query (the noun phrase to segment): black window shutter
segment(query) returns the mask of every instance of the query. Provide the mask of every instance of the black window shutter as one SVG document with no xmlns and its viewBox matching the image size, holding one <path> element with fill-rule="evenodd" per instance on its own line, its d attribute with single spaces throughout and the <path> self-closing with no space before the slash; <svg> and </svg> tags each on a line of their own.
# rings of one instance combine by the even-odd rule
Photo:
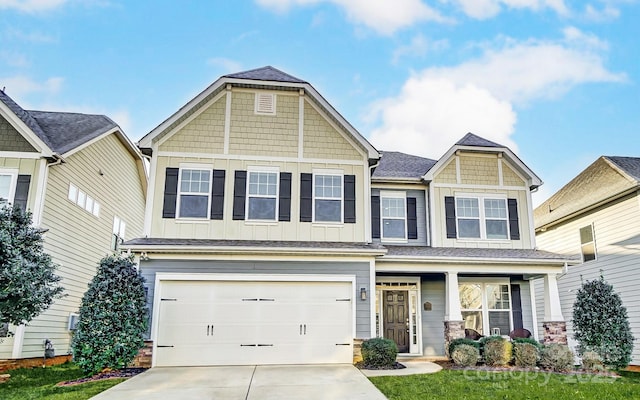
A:
<svg viewBox="0 0 640 400">
<path fill-rule="evenodd" d="M 380 196 L 371 196 L 371 214 L 372 234 L 372 238 L 377 239 L 381 238 L 380 225 Z"/>
<path fill-rule="evenodd" d="M 246 187 L 247 171 L 235 171 L 234 191 L 233 210 L 233 220 L 245 220 Z"/>
<path fill-rule="evenodd" d="M 511 291 L 512 310 L 513 324 L 514 329 L 522 329 L 523 327 L 522 305 L 521 300 L 521 292 L 520 285 L 516 284 L 510 285 Z"/>
<path fill-rule="evenodd" d="M 510 232 L 511 240 L 519 240 L 520 238 L 519 225 L 519 221 L 517 203 L 517 199 L 508 199 L 509 226 Z"/>
<path fill-rule="evenodd" d="M 178 182 L 179 168 L 166 168 L 165 175 L 164 199 L 163 202 L 163 218 L 176 218 L 176 206 L 177 196 Z"/>
<path fill-rule="evenodd" d="M 356 179 L 355 175 L 344 175 L 344 223 L 356 223 Z"/>
<path fill-rule="evenodd" d="M 447 238 L 456 238 L 457 236 L 456 224 L 455 203 L 455 198 L 451 196 L 445 196 L 445 206 L 446 228 Z"/>
<path fill-rule="evenodd" d="M 408 239 L 418 239 L 417 224 L 417 219 L 416 198 L 411 197 L 406 198 L 407 212 L 407 235 Z"/>
<path fill-rule="evenodd" d="M 18 175 L 13 204 L 14 207 L 18 207 L 25 211 L 27 210 L 27 205 L 29 189 L 31 177 L 30 175 Z"/>
<path fill-rule="evenodd" d="M 210 215 L 210 219 L 215 220 L 222 220 L 223 218 L 224 201 L 225 181 L 225 170 L 217 170 L 213 169 L 212 189 L 212 193 Z"/>
<path fill-rule="evenodd" d="M 312 222 L 312 187 L 313 175 L 308 173 L 301 173 L 300 184 L 300 222 Z"/>
<path fill-rule="evenodd" d="M 291 196 L 292 174 L 288 172 L 280 172 L 279 183 L 280 187 L 279 190 L 279 210 L 278 217 L 279 221 L 291 221 Z"/>
</svg>

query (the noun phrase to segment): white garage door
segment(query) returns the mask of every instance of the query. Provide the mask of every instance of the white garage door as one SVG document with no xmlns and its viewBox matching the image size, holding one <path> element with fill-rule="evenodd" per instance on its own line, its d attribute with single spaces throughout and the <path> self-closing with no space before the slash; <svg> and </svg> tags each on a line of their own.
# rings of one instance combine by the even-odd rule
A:
<svg viewBox="0 0 640 400">
<path fill-rule="evenodd" d="M 353 354 L 353 322 L 352 311 L 353 291 L 351 282 L 271 282 L 203 281 L 162 281 L 157 342 L 155 357 L 157 366 L 237 365 L 260 364 L 351 363 Z"/>
</svg>

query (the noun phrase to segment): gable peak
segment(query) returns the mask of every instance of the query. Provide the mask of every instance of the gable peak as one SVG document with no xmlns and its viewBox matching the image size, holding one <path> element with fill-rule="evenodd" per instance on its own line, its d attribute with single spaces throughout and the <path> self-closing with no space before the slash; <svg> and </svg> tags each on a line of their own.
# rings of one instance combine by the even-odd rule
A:
<svg viewBox="0 0 640 400">
<path fill-rule="evenodd" d="M 243 79 L 252 80 L 283 82 L 296 83 L 307 83 L 306 81 L 302 80 L 271 66 L 265 66 L 263 67 L 249 70 L 230 74 L 222 76 L 225 78 Z"/>
<path fill-rule="evenodd" d="M 507 147 L 500 144 L 490 141 L 479 136 L 469 132 L 461 139 L 455 145 L 465 146 L 486 147 L 494 147 L 498 148 L 498 147 L 502 148 Z"/>
</svg>

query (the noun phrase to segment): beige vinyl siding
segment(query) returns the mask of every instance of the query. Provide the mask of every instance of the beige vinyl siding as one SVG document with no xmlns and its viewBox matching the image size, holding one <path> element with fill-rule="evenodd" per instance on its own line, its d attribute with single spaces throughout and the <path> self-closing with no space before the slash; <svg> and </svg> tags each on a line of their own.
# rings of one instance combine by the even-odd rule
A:
<svg viewBox="0 0 640 400">
<path fill-rule="evenodd" d="M 434 180 L 434 182 L 439 183 L 446 183 L 453 184 L 457 183 L 457 171 L 455 158 L 452 158 L 446 166 L 439 172 L 437 176 Z"/>
<path fill-rule="evenodd" d="M 445 309 L 446 297 L 444 276 L 440 277 L 427 279 L 423 278 L 421 284 L 421 300 L 420 305 L 422 321 L 422 334 L 423 356 L 445 356 L 444 341 L 444 327 Z M 426 302 L 430 302 L 432 306 L 431 311 L 425 311 L 422 305 Z"/>
<path fill-rule="evenodd" d="M 255 91 L 233 91 L 231 104 L 229 148 L 229 154 L 270 156 L 281 157 L 298 157 L 298 145 L 299 109 L 297 93 L 277 92 L 276 97 L 276 115 L 260 115 L 255 113 Z"/>
<path fill-rule="evenodd" d="M 159 151 L 185 152 L 194 153 L 207 153 L 219 154 L 223 152 L 224 144 L 224 133 L 226 101 L 226 96 L 223 96 L 203 111 L 189 122 L 180 130 L 180 134 L 171 136 L 163 143 L 159 147 Z"/>
<path fill-rule="evenodd" d="M 126 239 L 140 237 L 142 233 L 144 213 L 144 198 L 136 162 L 114 133 L 66 158 L 65 163 L 50 167 L 43 215 L 42 227 L 49 230 L 45 236 L 45 249 L 59 266 L 57 273 L 63 278 L 61 283 L 67 296 L 58 300 L 46 311 L 32 321 L 26 329 L 22 357 L 42 357 L 43 350 L 42 343 L 47 338 L 51 340 L 58 354 L 65 354 L 70 351 L 69 344 L 71 335 L 67 328 L 69 312 L 77 312 L 82 297 L 100 259 L 110 253 L 112 229 L 114 214 L 126 222 Z M 100 215 L 96 217 L 67 199 L 70 182 L 100 203 Z"/>
<path fill-rule="evenodd" d="M 279 161 L 260 161 L 166 157 L 158 157 L 153 208 L 153 215 L 151 237 L 215 239 L 242 240 L 276 240 L 361 242 L 365 241 L 366 219 L 363 202 L 369 200 L 369 194 L 365 191 L 368 168 L 362 165 L 347 165 L 324 163 L 303 163 Z M 191 163 L 207 165 L 214 169 L 226 170 L 224 206 L 224 220 L 182 220 L 162 217 L 165 171 L 167 167 L 179 167 L 181 163 Z M 292 173 L 291 222 L 252 222 L 232 219 L 234 184 L 234 170 L 246 170 L 250 167 L 262 166 L 277 167 L 279 171 Z M 300 202 L 300 173 L 312 173 L 314 169 L 341 169 L 345 175 L 356 175 L 356 224 L 327 224 L 300 222 L 299 206 Z"/>
<path fill-rule="evenodd" d="M 4 168 L 11 169 L 18 169 L 18 174 L 31 175 L 28 199 L 28 203 L 27 205 L 28 209 L 33 210 L 37 201 L 37 185 L 40 178 L 40 174 L 39 163 L 44 162 L 44 160 L 32 159 L 8 158 L 0 157 L 0 169 Z"/>
<path fill-rule="evenodd" d="M 525 186 L 525 181 L 504 161 L 502 166 L 503 184 L 506 186 Z"/>
<path fill-rule="evenodd" d="M 598 279 L 601 273 L 620 295 L 627 310 L 632 330 L 635 338 L 632 364 L 640 365 L 640 293 L 636 287 L 640 274 L 638 267 L 640 263 L 640 196 L 636 193 L 575 218 L 537 234 L 537 242 L 540 249 L 567 255 L 580 255 L 579 229 L 593 223 L 597 255 L 597 260 L 568 267 L 568 273 L 558 279 L 558 284 L 563 315 L 568 322 L 569 337 L 572 333 L 571 318 L 576 293 L 583 281 Z M 543 291 L 536 291 L 537 297 L 542 298 Z"/>
<path fill-rule="evenodd" d="M 36 152 L 36 150 L 7 120 L 0 116 L 0 151 L 29 152 Z"/>
<path fill-rule="evenodd" d="M 339 132 L 330 124 L 325 116 L 320 114 L 307 100 L 304 104 L 304 158 L 322 159 L 362 160 L 365 156 L 359 151 Z"/>
</svg>

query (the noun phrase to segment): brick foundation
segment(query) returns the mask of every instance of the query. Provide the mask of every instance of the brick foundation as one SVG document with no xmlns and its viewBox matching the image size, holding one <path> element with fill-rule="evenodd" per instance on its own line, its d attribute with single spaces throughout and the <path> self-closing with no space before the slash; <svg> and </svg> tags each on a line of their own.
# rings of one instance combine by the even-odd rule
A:
<svg viewBox="0 0 640 400">
<path fill-rule="evenodd" d="M 362 339 L 354 339 L 353 356 L 353 363 L 355 364 L 362 361 L 363 360 L 362 353 L 362 344 L 364 340 Z"/>
<path fill-rule="evenodd" d="M 568 344 L 567 338 L 566 321 L 549 321 L 547 322 L 543 322 L 544 335 L 543 342 L 545 344 L 557 343 L 562 344 Z"/>
<path fill-rule="evenodd" d="M 153 341 L 145 341 L 144 347 L 140 349 L 138 353 L 135 357 L 133 361 L 129 365 L 129 367 L 144 368 L 151 368 L 152 362 Z"/>
<path fill-rule="evenodd" d="M 449 358 L 448 349 L 449 345 L 454 339 L 465 338 L 464 327 L 464 321 L 444 321 L 444 327 L 445 349 L 445 353 Z"/>
<path fill-rule="evenodd" d="M 72 355 L 63 355 L 61 356 L 56 356 L 52 358 L 47 358 L 46 360 L 42 357 L 18 359 L 0 360 L 0 373 L 1 373 L 15 369 L 24 368 L 29 368 L 58 365 L 72 360 Z"/>
</svg>

